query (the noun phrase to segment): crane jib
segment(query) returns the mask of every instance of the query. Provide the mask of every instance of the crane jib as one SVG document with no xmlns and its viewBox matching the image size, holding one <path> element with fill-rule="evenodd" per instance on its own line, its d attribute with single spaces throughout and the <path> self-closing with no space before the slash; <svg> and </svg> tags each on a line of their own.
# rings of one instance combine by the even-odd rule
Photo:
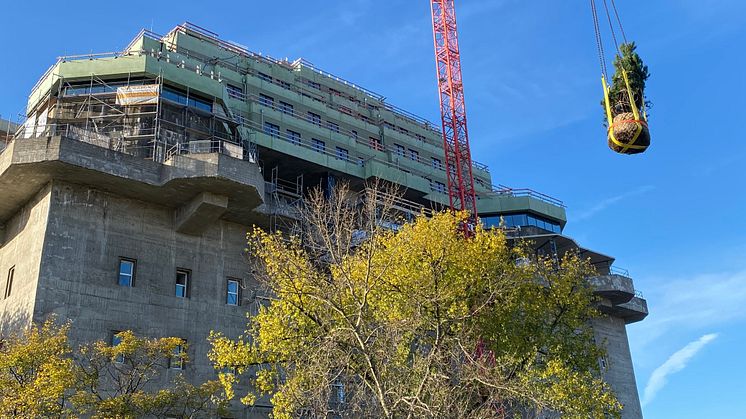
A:
<svg viewBox="0 0 746 419">
<path fill-rule="evenodd" d="M 467 210 L 473 221 L 477 218 L 476 196 L 472 171 L 472 163 L 468 135 L 467 122 L 455 10 L 454 0 L 431 0 L 431 5 L 437 76 L 440 100 L 449 203 L 452 210 Z"/>
</svg>

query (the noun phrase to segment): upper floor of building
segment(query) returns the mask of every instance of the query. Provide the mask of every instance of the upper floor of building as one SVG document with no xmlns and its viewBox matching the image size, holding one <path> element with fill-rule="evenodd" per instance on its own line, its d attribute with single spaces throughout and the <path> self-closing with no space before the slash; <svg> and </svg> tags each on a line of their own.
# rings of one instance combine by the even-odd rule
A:
<svg viewBox="0 0 746 419">
<path fill-rule="evenodd" d="M 436 125 L 388 103 L 383 96 L 319 69 L 304 60 L 280 60 L 252 52 L 242 46 L 222 40 L 215 33 L 185 22 L 162 36 L 143 29 L 122 52 L 60 57 L 32 88 L 27 107 L 27 120 L 20 136 L 30 137 L 50 131 L 162 162 L 175 154 L 217 151 L 261 165 L 267 181 L 289 180 L 293 183 L 302 175 L 305 185 L 315 185 L 332 177 L 357 183 L 376 178 L 401 187 L 407 199 L 428 208 L 444 207 L 448 203 L 442 135 Z M 552 233 L 562 229 L 567 221 L 562 201 L 529 189 L 516 189 L 494 184 L 488 166 L 474 162 L 472 168 L 478 199 L 478 210 L 484 217 L 511 216 L 509 223 L 525 221 L 525 225 L 544 227 Z"/>
</svg>

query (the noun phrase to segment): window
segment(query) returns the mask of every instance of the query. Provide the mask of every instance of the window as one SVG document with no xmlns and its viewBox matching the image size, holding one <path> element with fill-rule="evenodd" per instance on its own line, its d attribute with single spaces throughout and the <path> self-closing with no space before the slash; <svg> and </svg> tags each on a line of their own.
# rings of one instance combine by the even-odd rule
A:
<svg viewBox="0 0 746 419">
<path fill-rule="evenodd" d="M 351 130 L 351 138 L 354 138 L 352 139 L 357 140 L 358 138 L 358 132 L 355 130 Z"/>
<path fill-rule="evenodd" d="M 181 269 L 177 269 L 176 273 L 175 292 L 176 297 L 183 298 L 190 298 L 189 291 L 191 273 L 189 270 Z"/>
<path fill-rule="evenodd" d="M 262 105 L 265 106 L 272 108 L 274 107 L 274 98 L 271 97 L 260 93 L 258 102 Z"/>
<path fill-rule="evenodd" d="M 242 100 L 245 98 L 242 88 L 234 85 L 228 84 L 226 87 L 229 97 L 237 99 Z"/>
<path fill-rule="evenodd" d="M 405 154 L 405 147 L 401 145 L 397 144 L 394 144 L 394 151 L 396 155 L 403 157 Z"/>
<path fill-rule="evenodd" d="M 369 137 L 369 147 L 377 151 L 383 151 L 383 144 L 382 146 L 381 140 L 375 137 Z"/>
<path fill-rule="evenodd" d="M 419 161 L 419 155 L 418 151 L 411 149 L 408 150 L 409 156 L 409 158 L 414 161 Z"/>
<path fill-rule="evenodd" d="M 333 122 L 327 121 L 327 128 L 332 131 L 338 133 L 340 132 L 340 128 L 338 124 Z"/>
<path fill-rule="evenodd" d="M 280 80 L 277 81 L 280 86 L 286 89 L 290 90 L 292 86 L 291 85 L 290 83 Z"/>
<path fill-rule="evenodd" d="M 287 137 L 290 142 L 297 145 L 301 143 L 301 134 L 297 132 L 288 129 L 287 132 Z"/>
<path fill-rule="evenodd" d="M 265 82 L 267 82 L 272 83 L 273 79 L 271 76 L 261 72 L 258 72 L 257 75 L 258 78 Z"/>
<path fill-rule="evenodd" d="M 308 86 L 313 88 L 316 89 L 321 90 L 321 85 L 318 83 L 308 80 L 307 83 Z"/>
<path fill-rule="evenodd" d="M 316 151 L 324 153 L 325 149 L 325 142 L 314 138 L 311 142 L 312 144 L 312 148 Z"/>
<path fill-rule="evenodd" d="M 114 347 L 118 346 L 122 341 L 122 339 L 119 335 L 120 331 L 112 331 L 111 342 L 111 346 Z M 124 363 L 124 355 L 122 354 L 118 354 L 114 360 L 114 361 L 118 363 Z"/>
<path fill-rule="evenodd" d="M 435 181 L 431 181 L 431 190 L 440 193 L 446 193 L 446 186 L 444 183 Z"/>
<path fill-rule="evenodd" d="M 365 164 L 365 158 L 363 157 L 358 157 L 357 162 L 358 165 L 360 166 L 364 166 Z"/>
<path fill-rule="evenodd" d="M 442 162 L 440 159 L 433 157 L 432 160 L 432 167 L 437 170 L 443 170 L 443 167 Z"/>
<path fill-rule="evenodd" d="M 347 149 L 340 147 L 336 147 L 336 156 L 338 159 L 347 160 L 349 159 L 349 153 Z"/>
<path fill-rule="evenodd" d="M 12 289 L 13 283 L 14 278 L 15 266 L 14 266 L 9 269 L 4 296 L 6 299 L 11 296 Z"/>
<path fill-rule="evenodd" d="M 186 341 L 182 340 L 182 343 L 174 347 L 172 356 L 169 360 L 169 366 L 171 369 L 184 370 L 184 365 L 185 347 Z"/>
<path fill-rule="evenodd" d="M 294 113 L 294 109 L 293 105 L 286 102 L 280 101 L 279 109 L 282 113 L 291 115 Z"/>
<path fill-rule="evenodd" d="M 265 121 L 264 124 L 264 133 L 270 136 L 275 138 L 279 137 L 280 129 L 278 125 L 270 123 Z"/>
<path fill-rule="evenodd" d="M 230 279 L 230 277 L 227 281 L 227 285 L 226 290 L 227 290 L 226 299 L 226 304 L 229 305 L 236 306 L 240 305 L 240 280 L 236 279 Z"/>
<path fill-rule="evenodd" d="M 119 270 L 118 285 L 126 287 L 133 287 L 135 278 L 136 261 L 132 259 L 120 258 L 119 266 Z"/>
<path fill-rule="evenodd" d="M 321 116 L 312 112 L 309 111 L 307 114 L 307 118 L 308 122 L 309 122 L 316 125 L 321 125 Z"/>
</svg>

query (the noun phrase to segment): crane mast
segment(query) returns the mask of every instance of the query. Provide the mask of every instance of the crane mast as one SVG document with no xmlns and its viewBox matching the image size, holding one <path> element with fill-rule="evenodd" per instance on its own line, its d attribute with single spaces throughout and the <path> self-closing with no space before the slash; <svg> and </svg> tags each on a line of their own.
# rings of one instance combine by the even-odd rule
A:
<svg viewBox="0 0 746 419">
<path fill-rule="evenodd" d="M 431 6 L 435 52 L 445 154 L 445 164 L 447 176 L 447 186 L 451 210 L 466 210 L 470 215 L 472 222 L 476 222 L 477 216 L 476 197 L 472 169 L 472 163 L 468 136 L 466 112 L 457 29 L 454 0 L 431 0 Z"/>
</svg>

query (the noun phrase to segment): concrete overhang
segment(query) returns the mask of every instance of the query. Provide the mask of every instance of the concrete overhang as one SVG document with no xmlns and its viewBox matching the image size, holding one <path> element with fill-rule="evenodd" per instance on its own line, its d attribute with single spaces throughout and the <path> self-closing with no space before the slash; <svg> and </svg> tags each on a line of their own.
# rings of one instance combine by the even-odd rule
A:
<svg viewBox="0 0 746 419">
<path fill-rule="evenodd" d="M 509 237 L 513 240 L 523 240 L 529 242 L 534 249 L 539 249 L 546 246 L 552 241 L 557 245 L 557 253 L 561 256 L 570 251 L 577 251 L 581 257 L 590 259 L 591 264 L 595 266 L 611 266 L 615 259 L 610 256 L 591 250 L 582 247 L 572 238 L 559 234 L 538 234 L 533 235 Z"/>
<path fill-rule="evenodd" d="M 163 164 L 72 139 L 59 137 L 15 139 L 0 156 L 0 190 L 4 191 L 0 204 L 0 226 L 11 217 L 44 186 L 54 180 L 84 185 L 124 197 L 152 203 L 177 210 L 192 204 L 204 193 L 210 193 L 208 204 L 225 207 L 218 216 L 222 219 L 247 225 L 260 221 L 263 216 L 254 211 L 264 202 L 265 184 L 257 164 L 216 153 L 206 154 L 177 155 Z M 215 210 L 208 212 L 214 216 Z"/>
</svg>

